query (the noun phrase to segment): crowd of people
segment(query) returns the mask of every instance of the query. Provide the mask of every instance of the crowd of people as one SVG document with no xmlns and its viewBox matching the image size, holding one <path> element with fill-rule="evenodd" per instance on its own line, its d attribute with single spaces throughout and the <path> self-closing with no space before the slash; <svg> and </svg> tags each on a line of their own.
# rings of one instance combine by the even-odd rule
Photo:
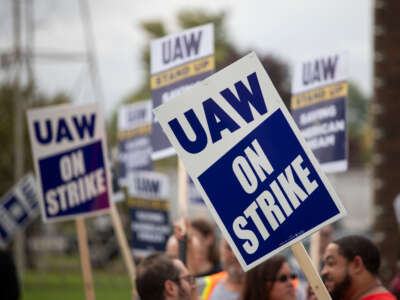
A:
<svg viewBox="0 0 400 300">
<path fill-rule="evenodd" d="M 175 226 L 175 234 L 170 237 L 167 246 L 166 253 L 153 254 L 143 260 L 138 267 L 136 284 L 138 293 L 141 300 L 165 300 L 169 299 L 184 300 L 311 300 L 317 299 L 310 286 L 300 280 L 292 270 L 286 257 L 279 254 L 275 255 L 247 272 L 244 272 L 229 245 L 223 238 L 218 242 L 212 223 L 203 219 L 196 219 L 186 225 L 185 231 L 179 226 Z M 360 235 L 353 235 L 333 240 L 333 228 L 329 226 L 320 231 L 320 246 L 321 264 L 320 275 L 333 300 L 339 299 L 346 300 L 393 300 L 400 299 L 395 283 L 390 290 L 384 286 L 378 275 L 380 267 L 380 255 L 376 246 L 368 239 Z M 182 255 L 179 250 L 179 242 L 186 238 L 185 264 L 179 259 Z"/>
</svg>

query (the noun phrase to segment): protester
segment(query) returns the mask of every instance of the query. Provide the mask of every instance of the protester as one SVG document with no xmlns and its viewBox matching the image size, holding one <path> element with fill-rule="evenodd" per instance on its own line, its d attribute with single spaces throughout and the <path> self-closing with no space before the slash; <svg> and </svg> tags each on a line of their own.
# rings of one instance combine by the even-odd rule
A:
<svg viewBox="0 0 400 300">
<path fill-rule="evenodd" d="M 333 226 L 330 224 L 321 229 L 319 232 L 319 257 L 318 255 L 319 263 L 318 269 L 319 271 L 322 267 L 322 262 L 324 253 L 328 245 L 333 241 L 334 235 L 334 230 Z M 306 291 L 306 300 L 317 300 L 317 298 L 314 292 L 309 284 L 307 284 Z"/>
<path fill-rule="evenodd" d="M 221 267 L 219 263 L 219 256 L 217 243 L 214 228 L 210 222 L 203 218 L 197 218 L 189 222 L 190 221 L 185 221 L 185 232 L 182 228 L 182 224 L 176 223 L 174 226 L 174 234 L 168 239 L 166 247 L 166 253 L 179 258 L 179 240 L 183 239 L 183 232 L 187 233 L 187 242 L 186 247 L 188 253 L 186 263 L 190 272 L 197 277 L 207 276 L 222 271 Z"/>
<path fill-rule="evenodd" d="M 281 255 L 276 255 L 247 272 L 245 277 L 245 281 L 243 290 L 241 300 L 292 300 L 296 299 L 296 295 L 293 280 L 296 279 L 296 275 L 292 271 L 285 257 Z"/>
<path fill-rule="evenodd" d="M 16 268 L 12 257 L 9 252 L 4 249 L 0 249 L 0 300 L 16 300 L 20 298 L 20 287 Z"/>
<path fill-rule="evenodd" d="M 322 276 L 325 284 L 333 299 L 352 300 L 395 300 L 395 298 L 382 284 L 378 276 L 378 272 L 380 265 L 380 255 L 376 246 L 366 238 L 356 235 L 352 235 L 337 240 L 329 244 L 324 253 L 324 266 L 322 270 Z"/>
<path fill-rule="evenodd" d="M 198 280 L 198 289 L 202 299 L 209 300 L 217 300 L 221 299 L 226 300 L 235 300 L 239 299 L 241 293 L 244 285 L 244 280 L 245 274 L 228 243 L 222 238 L 220 245 L 220 257 L 222 266 L 224 271 L 208 276 L 203 277 Z"/>
<path fill-rule="evenodd" d="M 166 254 L 170 255 L 170 256 L 178 258 L 179 254 L 179 244 L 178 239 L 174 236 L 176 235 L 171 235 L 168 239 L 166 244 L 166 248 L 165 250 Z"/>
<path fill-rule="evenodd" d="M 393 279 L 390 284 L 390 290 L 394 295 L 397 299 L 398 300 L 400 300 L 400 270 Z"/>
<path fill-rule="evenodd" d="M 219 261 L 219 257 L 218 244 L 216 238 L 214 226 L 207 220 L 203 218 L 196 218 L 191 221 L 191 226 L 193 237 L 199 242 L 194 244 L 196 253 L 195 258 L 195 271 L 196 277 L 207 276 L 222 271 Z"/>
<path fill-rule="evenodd" d="M 396 275 L 392 280 L 389 287 L 391 292 L 396 296 L 397 300 L 400 300 L 400 271 L 398 271 Z M 398 252 L 397 268 L 400 269 L 400 248 Z"/>
<path fill-rule="evenodd" d="M 328 244 L 332 242 L 334 238 L 334 229 L 332 225 L 330 224 L 321 229 L 319 232 L 320 237 L 319 244 L 319 253 L 320 261 L 322 261 L 323 255 L 328 245 Z"/>
<path fill-rule="evenodd" d="M 306 296 L 306 300 L 318 300 L 317 296 L 315 294 L 310 285 L 307 286 Z"/>
<path fill-rule="evenodd" d="M 142 261 L 138 267 L 136 282 L 136 287 L 141 300 L 193 300 L 197 298 L 197 294 L 194 277 L 189 272 L 182 262 L 176 258 L 171 257 L 165 254 L 157 253 L 149 256 Z"/>
</svg>

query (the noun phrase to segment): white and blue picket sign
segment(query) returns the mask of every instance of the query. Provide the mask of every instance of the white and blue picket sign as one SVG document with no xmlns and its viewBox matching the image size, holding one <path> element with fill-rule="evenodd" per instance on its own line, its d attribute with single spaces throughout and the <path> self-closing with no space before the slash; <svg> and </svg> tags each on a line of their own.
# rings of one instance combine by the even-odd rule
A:
<svg viewBox="0 0 400 300">
<path fill-rule="evenodd" d="M 156 117 L 177 152 L 219 226 L 245 270 L 250 269 L 281 250 L 297 242 L 326 225 L 344 216 L 345 210 L 305 142 L 256 55 L 252 53 L 198 84 L 186 93 L 155 109 Z"/>
<path fill-rule="evenodd" d="M 35 179 L 32 173 L 29 173 L 19 180 L 17 184 L 6 193 L 0 200 L 0 246 L 6 246 L 14 237 L 16 233 L 24 230 L 39 214 L 39 195 Z"/>
<path fill-rule="evenodd" d="M 104 211 L 109 208 L 112 190 L 108 162 L 106 158 L 106 146 L 104 130 L 104 123 L 97 104 L 82 106 L 62 105 L 27 111 L 32 150 L 42 199 L 42 216 L 45 221 L 51 221 L 62 220 L 85 216 Z"/>
</svg>

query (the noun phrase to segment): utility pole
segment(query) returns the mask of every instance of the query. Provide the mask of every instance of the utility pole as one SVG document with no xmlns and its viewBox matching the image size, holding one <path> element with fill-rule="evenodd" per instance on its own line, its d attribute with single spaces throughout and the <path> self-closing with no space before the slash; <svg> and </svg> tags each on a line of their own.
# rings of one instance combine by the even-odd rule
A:
<svg viewBox="0 0 400 300">
<path fill-rule="evenodd" d="M 374 58 L 375 63 L 374 86 L 374 96 L 372 107 L 374 134 L 374 152 L 372 160 L 373 172 L 374 217 L 373 238 L 381 253 L 382 261 L 381 266 L 383 283 L 387 284 L 394 276 L 396 271 L 397 253 L 400 248 L 400 235 L 394 212 L 393 203 L 396 197 L 400 192 L 400 161 L 398 157 L 400 150 L 400 120 L 399 116 L 400 106 L 400 87 L 398 81 L 400 77 L 400 24 L 398 13 L 400 6 L 400 2 L 395 0 L 376 0 L 374 15 L 375 19 L 374 38 L 375 49 Z"/>
<path fill-rule="evenodd" d="M 23 176 L 24 170 L 24 124 L 23 113 L 24 101 L 23 101 L 20 88 L 21 84 L 22 63 L 21 46 L 21 4 L 20 0 L 13 0 L 13 19 L 14 41 L 14 64 L 15 68 L 14 89 L 14 165 L 14 181 L 16 182 Z M 25 252 L 24 254 L 25 243 L 24 234 L 21 232 L 16 235 L 14 247 L 15 258 L 20 277 L 23 275 L 25 263 Z"/>
<path fill-rule="evenodd" d="M 81 21 L 82 19 L 83 28 L 85 32 L 84 34 L 86 46 L 86 50 L 87 60 L 89 68 L 89 74 L 91 79 L 95 100 L 101 103 L 102 108 L 104 109 L 104 96 L 100 79 L 98 68 L 96 52 L 96 48 L 93 30 L 89 5 L 88 0 L 78 0 L 80 5 Z"/>
</svg>

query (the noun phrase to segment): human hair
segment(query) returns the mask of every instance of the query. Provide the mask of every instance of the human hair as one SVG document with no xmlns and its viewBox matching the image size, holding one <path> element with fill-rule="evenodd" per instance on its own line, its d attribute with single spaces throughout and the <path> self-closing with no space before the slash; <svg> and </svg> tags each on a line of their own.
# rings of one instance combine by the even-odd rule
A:
<svg viewBox="0 0 400 300">
<path fill-rule="evenodd" d="M 345 260 L 352 261 L 356 256 L 360 256 L 367 270 L 373 275 L 377 275 L 380 267 L 380 256 L 378 248 L 368 239 L 362 236 L 358 235 L 351 235 L 335 240 L 333 243 L 338 245 L 338 253 L 347 259 Z"/>
<path fill-rule="evenodd" d="M 179 279 L 180 271 L 177 266 L 173 263 L 174 258 L 170 256 L 163 253 L 156 253 L 149 256 L 142 260 L 138 267 L 136 282 L 136 287 L 139 295 L 142 300 L 164 300 L 164 285 L 165 281 L 170 280 L 175 281 L 178 277 Z"/>
<path fill-rule="evenodd" d="M 203 218 L 196 218 L 191 221 L 191 226 L 196 230 L 205 238 L 211 236 L 213 239 L 208 252 L 208 259 L 213 265 L 217 265 L 219 262 L 219 253 L 216 236 L 215 235 L 215 229 L 211 222 Z"/>
<path fill-rule="evenodd" d="M 275 255 L 266 261 L 257 266 L 246 273 L 244 287 L 242 292 L 242 296 L 241 300 L 269 300 L 271 290 L 278 273 L 282 266 L 286 261 L 285 257 L 281 255 Z"/>
</svg>

